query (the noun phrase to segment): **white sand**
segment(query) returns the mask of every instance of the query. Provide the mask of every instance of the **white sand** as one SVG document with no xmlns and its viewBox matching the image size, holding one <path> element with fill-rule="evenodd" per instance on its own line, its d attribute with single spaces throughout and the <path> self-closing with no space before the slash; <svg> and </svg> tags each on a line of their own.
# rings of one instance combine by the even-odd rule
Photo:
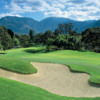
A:
<svg viewBox="0 0 100 100">
<path fill-rule="evenodd" d="M 49 91 L 49 92 L 64 96 L 79 97 L 100 97 L 100 87 L 97 88 L 97 87 L 90 86 L 88 83 L 88 81 L 90 77 L 88 74 L 82 73 L 74 73 L 70 72 L 69 68 L 67 66 L 59 64 L 42 63 L 38 63 L 34 62 L 33 64 L 32 62 L 33 66 L 34 66 L 38 69 L 38 73 L 29 75 L 18 74 L 16 73 L 7 71 L 0 69 L 0 76 L 10 79 L 16 80 L 21 82 L 29 84 L 40 87 L 44 89 Z"/>
</svg>

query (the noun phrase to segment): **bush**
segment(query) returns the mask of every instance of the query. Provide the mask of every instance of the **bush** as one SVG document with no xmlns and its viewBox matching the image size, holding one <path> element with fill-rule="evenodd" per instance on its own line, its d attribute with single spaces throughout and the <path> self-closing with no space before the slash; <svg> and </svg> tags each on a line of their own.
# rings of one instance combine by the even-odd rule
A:
<svg viewBox="0 0 100 100">
<path fill-rule="evenodd" d="M 46 47 L 46 51 L 49 52 L 53 51 L 58 50 L 58 47 L 56 46 L 51 45 Z"/>
</svg>

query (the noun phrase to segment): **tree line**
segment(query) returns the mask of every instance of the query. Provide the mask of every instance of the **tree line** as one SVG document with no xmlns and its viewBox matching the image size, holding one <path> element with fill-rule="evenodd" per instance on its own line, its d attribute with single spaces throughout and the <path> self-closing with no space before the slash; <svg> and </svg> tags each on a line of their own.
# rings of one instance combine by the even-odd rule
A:
<svg viewBox="0 0 100 100">
<path fill-rule="evenodd" d="M 38 44 L 45 45 L 46 45 L 46 49 L 47 51 L 62 50 L 64 49 L 75 50 L 87 51 L 100 52 L 100 27 L 90 28 L 88 28 L 85 30 L 80 34 L 77 33 L 77 29 L 74 29 L 73 31 L 73 25 L 70 23 L 66 24 L 59 24 L 57 29 L 53 32 L 50 30 L 48 30 L 43 33 L 41 33 L 35 34 L 34 30 L 30 30 L 28 35 L 22 35 L 14 34 L 14 32 L 13 31 L 2 26 L 0 26 L 0 49 L 4 49 L 3 50 L 19 47 L 28 47 L 33 46 Z"/>
</svg>

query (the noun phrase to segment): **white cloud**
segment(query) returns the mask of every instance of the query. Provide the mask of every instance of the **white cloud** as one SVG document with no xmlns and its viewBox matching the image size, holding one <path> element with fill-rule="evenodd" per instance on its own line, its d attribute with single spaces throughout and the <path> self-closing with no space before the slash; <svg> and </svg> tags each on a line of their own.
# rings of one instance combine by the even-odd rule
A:
<svg viewBox="0 0 100 100">
<path fill-rule="evenodd" d="M 6 13 L 2 13 L 1 15 L 0 13 L 0 18 L 7 16 L 12 16 L 23 17 L 18 14 L 16 14 Z"/>
<path fill-rule="evenodd" d="M 52 16 L 59 17 L 63 17 L 70 18 L 75 20 L 79 20 L 83 21 L 84 20 L 99 19 L 100 17 L 100 0 L 82 0 L 80 3 L 80 0 L 11 0 L 11 3 L 9 5 L 5 5 L 5 8 L 9 10 L 12 14 L 17 14 L 29 12 L 43 12 L 46 17 L 50 17 Z M 97 13 L 98 11 L 98 15 Z"/>
</svg>

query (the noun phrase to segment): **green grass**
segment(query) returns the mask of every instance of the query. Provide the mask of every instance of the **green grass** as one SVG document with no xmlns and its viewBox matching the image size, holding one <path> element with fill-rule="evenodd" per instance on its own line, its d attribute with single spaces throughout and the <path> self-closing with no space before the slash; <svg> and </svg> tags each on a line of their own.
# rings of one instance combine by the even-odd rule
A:
<svg viewBox="0 0 100 100">
<path fill-rule="evenodd" d="M 43 49 L 45 48 L 39 47 L 32 47 L 28 48 L 23 48 L 17 49 L 7 50 L 5 53 L 8 53 L 2 56 L 3 57 L 8 57 L 17 59 L 21 59 L 29 62 L 40 62 L 55 63 L 63 64 L 69 66 L 71 69 L 72 70 L 78 71 L 85 72 L 91 75 L 90 79 L 90 83 L 91 82 L 95 83 L 100 84 L 100 55 L 99 53 L 89 52 L 84 52 L 69 50 L 62 50 L 53 52 L 49 52 L 47 53 L 43 52 Z M 3 53 L 5 52 L 1 52 Z M 8 68 L 9 70 L 9 67 Z"/>
<path fill-rule="evenodd" d="M 31 56 L 31 53 L 39 52 L 39 51 L 43 49 L 44 48 L 38 47 L 34 47 L 34 49 L 32 48 L 25 48 L 15 49 L 7 50 L 6 52 L 2 51 L 0 51 L 0 53 L 4 53 L 4 54 L 2 57 L 0 54 L 0 68 L 1 68 L 12 71 L 19 73 L 26 74 L 36 73 L 37 71 L 37 69 L 32 65 L 31 65 L 30 61 L 25 60 L 21 58 L 21 56 L 25 56 L 30 54 Z"/>
<path fill-rule="evenodd" d="M 99 96 L 98 98 L 76 98 L 70 97 L 60 96 L 50 93 L 47 91 L 38 87 L 33 86 L 25 84 L 15 81 L 9 80 L 4 78 L 0 78 L 0 100 L 100 100 Z"/>
<path fill-rule="evenodd" d="M 98 84 L 100 84 L 100 55 L 99 53 L 89 52 L 84 52 L 69 50 L 63 50 L 59 51 L 49 52 L 48 53 L 44 52 L 44 47 L 32 47 L 28 48 L 24 48 L 8 50 L 5 52 L 1 51 L 1 53 L 7 53 L 3 55 L 0 55 L 0 66 L 9 70 L 10 70 L 22 73 L 32 73 L 36 72 L 36 69 L 29 63 L 32 62 L 38 62 L 53 63 L 57 63 L 66 65 L 70 67 L 72 71 L 73 70 L 76 71 L 85 72 L 89 74 L 90 74 L 90 82 Z M 12 98 L 16 95 L 20 99 L 14 98 L 14 99 L 0 99 L 1 100 L 33 100 L 33 98 L 35 98 L 34 100 L 100 100 L 100 98 L 75 98 L 63 97 L 59 96 L 49 93 L 46 91 L 42 89 L 35 87 L 19 83 L 1 78 L 0 79 L 0 83 L 2 86 L 3 87 L 8 86 L 9 95 L 11 95 L 11 97 Z M 3 92 L 0 97 L 1 97 L 5 94 Z M 16 94 L 15 95 L 13 92 L 14 90 Z M 41 91 L 46 93 L 44 93 L 42 94 Z M 19 88 L 23 88 L 24 89 L 19 89 Z M 10 98 L 8 95 L 7 98 Z M 6 61 L 7 63 L 4 62 Z M 4 83 L 1 82 L 3 81 Z M 40 89 L 39 91 L 37 90 Z M 36 94 L 35 92 L 36 90 Z M 22 93 L 23 91 L 23 95 Z M 13 86 L 14 85 L 16 86 Z M 1 85 L 0 87 L 1 88 Z M 11 86 L 13 87 L 10 87 Z M 1 92 L 1 89 L 0 90 Z"/>
<path fill-rule="evenodd" d="M 26 74 L 36 73 L 37 71 L 37 70 L 34 66 L 33 68 L 33 64 L 32 66 L 29 61 L 26 61 L 22 59 L 18 58 L 5 57 L 1 56 L 3 57 L 0 57 L 0 67 L 3 69 L 9 70 L 14 72 Z"/>
</svg>

